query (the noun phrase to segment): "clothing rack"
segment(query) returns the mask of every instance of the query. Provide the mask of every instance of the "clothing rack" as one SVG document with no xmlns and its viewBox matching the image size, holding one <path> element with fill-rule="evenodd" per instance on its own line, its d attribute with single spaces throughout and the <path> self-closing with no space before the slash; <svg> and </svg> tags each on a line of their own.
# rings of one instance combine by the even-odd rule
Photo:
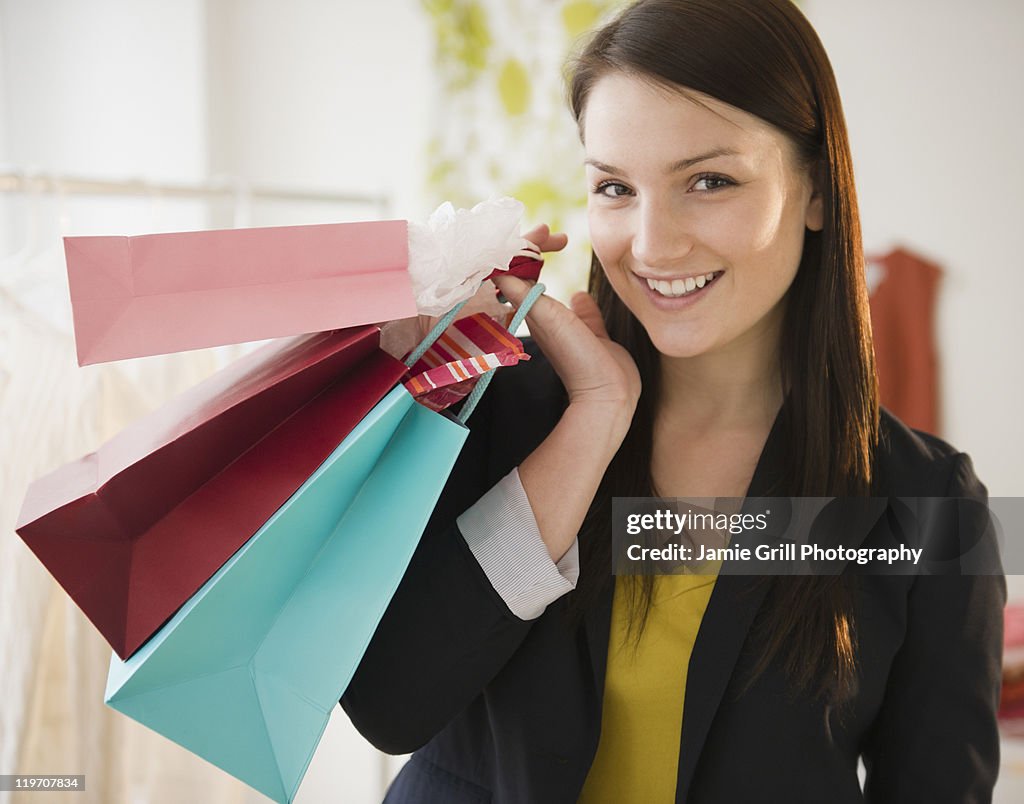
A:
<svg viewBox="0 0 1024 804">
<path fill-rule="evenodd" d="M 171 183 L 153 182 L 140 178 L 121 180 L 98 179 L 66 175 L 49 175 L 35 172 L 6 170 L 0 173 L 0 192 L 8 193 L 109 196 L 141 196 L 155 198 L 215 198 L 349 204 L 364 204 L 376 207 L 382 215 L 388 211 L 389 199 L 381 195 L 346 193 L 334 193 L 325 191 L 250 185 L 238 179 L 215 179 L 200 183 Z"/>
</svg>

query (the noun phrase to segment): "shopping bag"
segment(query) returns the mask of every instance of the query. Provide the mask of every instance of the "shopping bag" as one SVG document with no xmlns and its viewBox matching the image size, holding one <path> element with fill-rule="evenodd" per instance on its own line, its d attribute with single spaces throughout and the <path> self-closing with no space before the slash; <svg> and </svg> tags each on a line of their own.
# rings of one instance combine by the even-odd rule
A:
<svg viewBox="0 0 1024 804">
<path fill-rule="evenodd" d="M 403 385 L 396 386 L 238 553 L 231 558 L 140 651 L 126 661 L 112 655 L 105 697 L 107 704 L 196 753 L 279 802 L 292 801 L 333 709 L 343 694 L 405 570 L 469 432 L 465 422 L 494 372 L 483 378 L 456 417 L 418 405 Z M 512 330 L 544 288 L 538 283 L 519 309 Z"/>
<path fill-rule="evenodd" d="M 29 489 L 16 527 L 19 534 L 122 658 L 128 656 L 150 637 L 299 487 L 407 371 L 403 363 L 378 349 L 379 328 L 366 326 L 270 343 L 217 373 L 115 436 L 97 451 L 34 482 Z"/>
<path fill-rule="evenodd" d="M 405 220 L 268 227 L 142 235 L 66 237 L 64 241 L 78 361 L 80 365 L 336 329 L 415 316 L 417 311 L 408 269 L 408 226 Z"/>
</svg>

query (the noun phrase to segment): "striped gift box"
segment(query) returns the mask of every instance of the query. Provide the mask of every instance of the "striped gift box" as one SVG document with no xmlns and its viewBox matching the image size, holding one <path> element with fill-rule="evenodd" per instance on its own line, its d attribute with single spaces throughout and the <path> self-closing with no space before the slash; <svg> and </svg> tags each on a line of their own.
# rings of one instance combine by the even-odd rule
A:
<svg viewBox="0 0 1024 804">
<path fill-rule="evenodd" d="M 463 398 L 471 391 L 479 376 L 494 368 L 514 365 L 520 361 L 529 359 L 520 341 L 486 313 L 478 313 L 455 321 L 410 370 L 414 376 L 403 384 L 418 402 L 434 410 L 442 410 Z"/>
</svg>

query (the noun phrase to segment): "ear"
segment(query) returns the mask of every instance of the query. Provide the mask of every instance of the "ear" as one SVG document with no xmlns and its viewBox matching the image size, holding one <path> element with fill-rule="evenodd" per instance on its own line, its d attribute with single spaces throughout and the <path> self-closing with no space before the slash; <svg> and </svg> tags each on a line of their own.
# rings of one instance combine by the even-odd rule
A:
<svg viewBox="0 0 1024 804">
<path fill-rule="evenodd" d="M 805 216 L 805 227 L 812 231 L 822 231 L 824 223 L 823 197 L 821 190 L 823 183 L 823 172 L 821 162 L 814 164 L 810 172 L 811 192 Z"/>
</svg>

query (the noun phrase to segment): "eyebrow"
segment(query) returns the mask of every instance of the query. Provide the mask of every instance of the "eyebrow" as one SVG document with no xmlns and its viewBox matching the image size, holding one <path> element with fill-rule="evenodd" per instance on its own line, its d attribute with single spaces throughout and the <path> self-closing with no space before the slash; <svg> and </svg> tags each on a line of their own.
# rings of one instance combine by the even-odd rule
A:
<svg viewBox="0 0 1024 804">
<path fill-rule="evenodd" d="M 719 157 L 738 155 L 738 151 L 734 149 L 725 147 L 719 147 L 692 157 L 679 160 L 671 165 L 666 171 L 667 174 L 678 172 L 689 168 L 698 163 Z M 595 159 L 587 158 L 584 162 L 606 173 L 624 175 L 624 171 Z"/>
</svg>

